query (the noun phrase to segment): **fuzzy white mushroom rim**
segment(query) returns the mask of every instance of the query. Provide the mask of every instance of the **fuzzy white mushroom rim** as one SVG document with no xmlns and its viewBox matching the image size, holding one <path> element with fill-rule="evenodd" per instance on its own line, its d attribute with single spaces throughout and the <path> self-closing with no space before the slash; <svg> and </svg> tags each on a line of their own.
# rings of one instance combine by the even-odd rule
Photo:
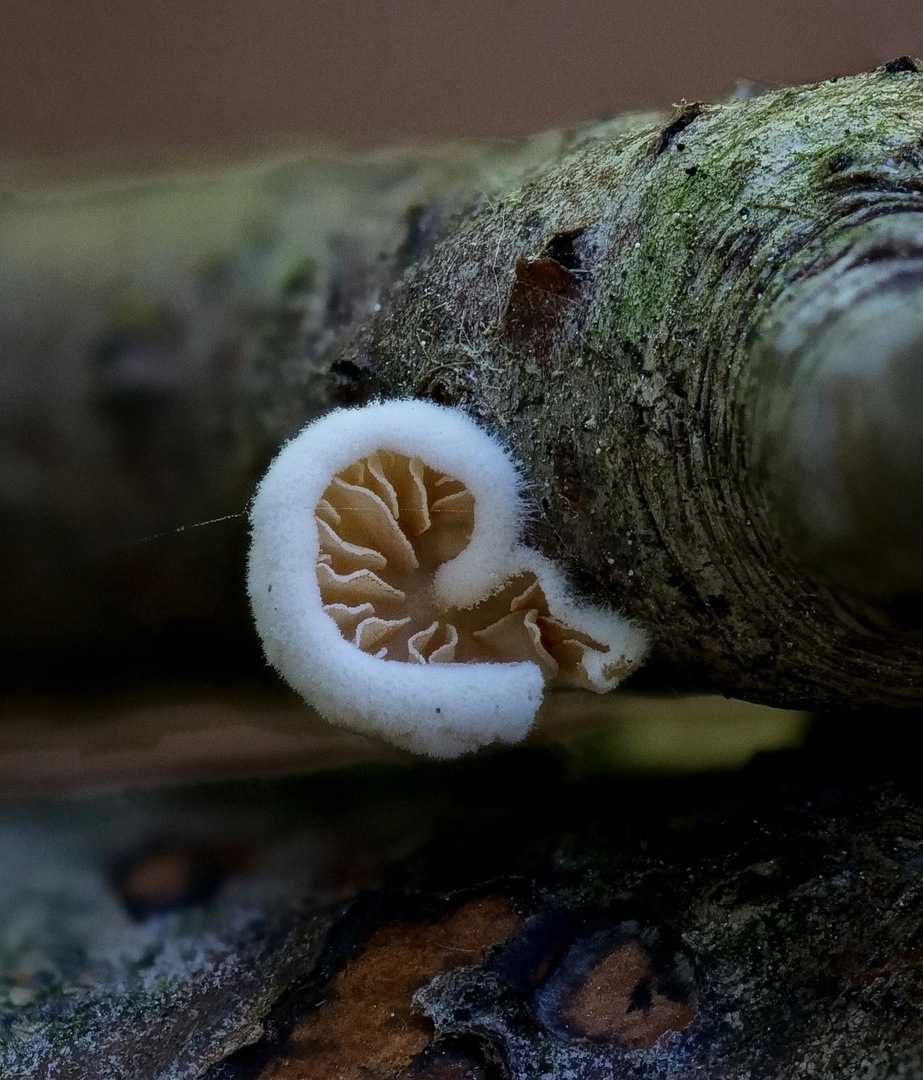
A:
<svg viewBox="0 0 923 1080">
<path fill-rule="evenodd" d="M 560 573 L 549 560 L 519 542 L 523 510 L 520 476 L 504 449 L 462 412 L 420 401 L 394 401 L 333 412 L 308 426 L 282 448 L 258 488 L 252 504 L 248 588 L 254 618 L 269 662 L 328 721 L 436 757 L 454 757 L 493 742 L 518 742 L 530 731 L 546 685 L 609 691 L 643 660 L 645 634 L 618 613 L 574 602 Z"/>
</svg>

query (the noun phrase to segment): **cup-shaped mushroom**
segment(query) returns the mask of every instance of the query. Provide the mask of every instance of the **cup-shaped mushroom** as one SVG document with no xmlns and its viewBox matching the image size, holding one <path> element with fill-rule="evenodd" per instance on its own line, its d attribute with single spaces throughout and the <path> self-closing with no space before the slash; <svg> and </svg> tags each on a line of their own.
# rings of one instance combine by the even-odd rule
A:
<svg viewBox="0 0 923 1080">
<path fill-rule="evenodd" d="M 413 400 L 334 412 L 309 426 L 283 448 L 258 489 L 253 503 L 248 588 L 255 619 L 269 662 L 328 720 L 435 757 L 452 757 L 492 742 L 519 742 L 530 729 L 546 685 L 578 686 L 602 692 L 614 686 L 643 659 L 645 635 L 618 614 L 574 603 L 560 575 L 548 560 L 518 543 L 523 507 L 519 474 L 503 448 L 461 412 Z"/>
</svg>

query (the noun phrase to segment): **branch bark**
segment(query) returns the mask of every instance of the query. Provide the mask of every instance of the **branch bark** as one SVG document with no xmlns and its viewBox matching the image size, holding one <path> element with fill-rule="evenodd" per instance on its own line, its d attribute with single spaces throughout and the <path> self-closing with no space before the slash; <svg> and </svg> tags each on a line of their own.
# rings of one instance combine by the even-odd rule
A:
<svg viewBox="0 0 923 1080">
<path fill-rule="evenodd" d="M 923 72 L 907 58 L 865 75 L 713 105 L 684 105 L 673 114 L 632 114 L 513 147 L 454 149 L 443 156 L 338 164 L 301 159 L 218 177 L 6 202 L 2 346 L 18 390 L 4 442 L 4 564 L 11 569 L 4 632 L 27 662 L 59 646 L 136 659 L 158 638 L 179 658 L 202 631 L 255 658 L 240 603 L 241 529 L 219 525 L 137 543 L 151 534 L 242 510 L 255 477 L 280 441 L 328 404 L 410 394 L 460 406 L 501 437 L 526 467 L 537 509 L 530 539 L 569 567 L 588 596 L 612 602 L 652 630 L 657 649 L 646 680 L 653 685 L 706 688 L 786 706 L 919 705 L 923 677 L 920 414 L 923 325 Z"/>
</svg>

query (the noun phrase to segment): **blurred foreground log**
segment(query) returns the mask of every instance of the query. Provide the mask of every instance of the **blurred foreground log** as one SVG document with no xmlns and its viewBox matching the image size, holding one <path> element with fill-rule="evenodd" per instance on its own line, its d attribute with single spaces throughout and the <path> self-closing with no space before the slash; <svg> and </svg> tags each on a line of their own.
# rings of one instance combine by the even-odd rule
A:
<svg viewBox="0 0 923 1080">
<path fill-rule="evenodd" d="M 357 772 L 260 786 L 236 785 L 101 800 L 0 808 L 0 914 L 5 930 L 0 966 L 0 1070 L 4 1076 L 72 1080 L 411 1080 L 503 1080 L 627 1078 L 657 1080 L 823 1077 L 827 1080 L 903 1080 L 923 1076 L 923 791 L 916 780 L 876 780 L 858 728 L 852 731 L 859 773 L 830 754 L 849 724 L 815 755 L 769 757 L 741 775 L 615 784 L 610 776 L 569 776 L 549 752 L 517 751 L 460 765 Z"/>
</svg>

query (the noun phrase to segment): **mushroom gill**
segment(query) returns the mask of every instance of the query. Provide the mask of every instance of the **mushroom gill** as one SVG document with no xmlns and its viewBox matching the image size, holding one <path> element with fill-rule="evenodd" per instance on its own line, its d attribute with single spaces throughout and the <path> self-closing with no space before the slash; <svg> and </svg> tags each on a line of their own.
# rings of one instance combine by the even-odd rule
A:
<svg viewBox="0 0 923 1080">
<path fill-rule="evenodd" d="M 441 605 L 434 593 L 433 580 L 437 569 L 465 549 L 474 527 L 474 495 L 460 480 L 434 469 L 419 458 L 380 448 L 334 475 L 315 508 L 319 542 L 316 571 L 324 612 L 334 621 L 344 639 L 365 652 L 382 659 L 421 664 L 534 661 L 540 665 L 545 681 L 552 685 L 600 689 L 588 674 L 583 660 L 589 652 L 608 653 L 611 647 L 553 617 L 537 574 L 528 569 L 515 574 L 484 599 L 467 609 Z"/>
</svg>

